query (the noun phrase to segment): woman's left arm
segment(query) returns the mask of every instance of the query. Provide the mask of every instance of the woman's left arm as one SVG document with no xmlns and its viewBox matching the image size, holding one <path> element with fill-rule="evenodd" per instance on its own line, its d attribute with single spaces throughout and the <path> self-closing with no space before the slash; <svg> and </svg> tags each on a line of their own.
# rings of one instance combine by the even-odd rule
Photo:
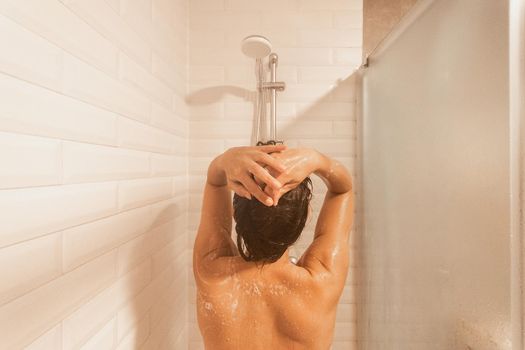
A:
<svg viewBox="0 0 525 350">
<path fill-rule="evenodd" d="M 193 260 L 195 265 L 204 260 L 210 261 L 223 256 L 232 256 L 236 252 L 231 248 L 236 247 L 231 239 L 232 219 L 232 205 L 231 190 L 244 197 L 249 198 L 253 195 L 260 201 L 267 205 L 273 205 L 272 198 L 262 190 L 254 180 L 253 175 L 277 191 L 282 185 L 262 167 L 266 165 L 279 172 L 284 171 L 284 166 L 281 162 L 268 154 L 286 149 L 285 145 L 271 146 L 239 147 L 231 148 L 213 160 L 208 168 L 207 179 L 205 186 L 200 223 L 194 245 Z"/>
</svg>

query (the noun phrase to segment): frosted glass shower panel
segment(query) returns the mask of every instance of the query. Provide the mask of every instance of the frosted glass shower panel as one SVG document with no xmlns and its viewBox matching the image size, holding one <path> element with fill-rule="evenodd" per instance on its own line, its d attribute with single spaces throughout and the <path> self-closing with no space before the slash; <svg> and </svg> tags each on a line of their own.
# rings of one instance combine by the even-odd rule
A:
<svg viewBox="0 0 525 350">
<path fill-rule="evenodd" d="M 422 12 L 393 38 L 387 40 L 382 48 L 370 58 L 370 66 L 363 72 L 362 121 L 363 154 L 362 175 L 363 192 L 362 285 L 359 327 L 359 349 L 510 349 L 509 251 L 508 128 L 508 24 L 507 1 L 481 0 L 438 0 L 418 2 L 414 11 Z"/>
</svg>

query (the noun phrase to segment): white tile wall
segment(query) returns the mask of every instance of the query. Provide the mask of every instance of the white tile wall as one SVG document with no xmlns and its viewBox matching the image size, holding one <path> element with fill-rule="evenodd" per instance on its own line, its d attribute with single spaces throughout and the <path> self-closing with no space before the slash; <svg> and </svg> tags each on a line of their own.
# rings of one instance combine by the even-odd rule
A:
<svg viewBox="0 0 525 350">
<path fill-rule="evenodd" d="M 194 315 L 194 284 L 189 265 L 194 235 L 198 222 L 205 171 L 210 160 L 223 149 L 250 142 L 254 90 L 253 61 L 243 56 L 239 46 L 241 38 L 252 33 L 269 36 L 280 58 L 277 78 L 287 81 L 287 90 L 278 96 L 279 134 L 288 144 L 315 147 L 353 168 L 355 128 L 353 80 L 349 78 L 361 58 L 362 0 L 273 0 L 266 2 L 251 0 L 5 0 L 0 5 L 0 39 L 5 49 L 0 54 L 0 230 L 0 349 L 106 349 L 203 348 Z M 333 349 L 347 349 L 355 346 L 355 264 L 352 267 L 338 312 Z M 316 181 L 314 215 L 298 247 L 303 250 L 308 243 L 323 194 L 322 186 Z"/>
<path fill-rule="evenodd" d="M 192 0 L 190 8 L 189 96 L 190 112 L 190 173 L 189 234 L 188 248 L 190 252 L 198 223 L 206 168 L 213 157 L 228 147 L 248 144 L 251 133 L 251 122 L 254 114 L 253 97 L 255 89 L 254 61 L 244 57 L 240 49 L 240 39 L 251 34 L 265 35 L 272 41 L 274 50 L 279 56 L 278 79 L 287 82 L 286 92 L 278 93 L 278 135 L 290 145 L 314 147 L 338 159 L 353 171 L 355 160 L 355 100 L 353 70 L 361 64 L 362 0 L 307 0 L 291 1 L 223 0 Z M 356 349 L 355 275 L 358 268 L 353 261 L 338 310 L 333 349 Z M 189 349 L 203 349 L 203 343 L 196 323 L 195 308 L 195 289 L 191 271 L 189 274 Z M 314 188 L 313 215 L 298 246 L 302 252 L 311 241 L 316 218 L 324 195 L 322 181 L 315 181 Z"/>
<path fill-rule="evenodd" d="M 189 113 L 185 100 L 187 80 L 187 35 L 189 2 L 185 0 L 31 0 L 25 1 L 5 0 L 0 5 L 0 122 L 0 318 L 0 349 L 118 349 L 187 348 L 187 234 Z"/>
</svg>

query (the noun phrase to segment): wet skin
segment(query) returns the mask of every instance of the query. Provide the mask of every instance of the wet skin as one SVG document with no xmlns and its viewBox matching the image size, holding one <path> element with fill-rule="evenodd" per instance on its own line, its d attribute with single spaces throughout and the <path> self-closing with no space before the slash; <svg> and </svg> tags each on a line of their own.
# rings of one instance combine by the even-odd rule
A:
<svg viewBox="0 0 525 350">
<path fill-rule="evenodd" d="M 332 341 L 337 306 L 348 272 L 348 237 L 353 218 L 353 199 L 350 176 L 346 170 L 336 162 L 316 151 L 303 149 L 280 149 L 279 153 L 272 153 L 272 158 L 280 164 L 245 149 L 218 156 L 210 166 L 204 194 L 201 221 L 194 248 L 193 266 L 197 289 L 197 314 L 199 326 L 207 349 L 329 349 Z M 316 226 L 314 240 L 296 265 L 289 262 L 288 250 L 277 262 L 267 264 L 246 262 L 239 256 L 231 238 L 232 218 L 231 189 L 241 195 L 256 195 L 261 202 L 270 197 L 275 203 L 280 196 L 311 173 L 320 176 L 327 185 L 327 193 Z M 268 166 L 272 180 L 256 170 L 259 177 L 256 185 L 266 184 L 264 191 L 251 191 L 253 183 L 244 183 L 243 169 L 252 165 L 248 159 L 256 160 L 260 167 Z M 276 149 L 258 147 L 260 151 L 270 153 Z M 229 181 L 237 181 L 240 187 L 228 186 Z M 239 172 L 238 162 L 244 163 Z"/>
<path fill-rule="evenodd" d="M 345 281 L 327 273 L 312 276 L 304 266 L 296 266 L 286 260 L 286 255 L 283 260 L 261 268 L 252 263 L 246 263 L 239 257 L 233 257 L 220 268 L 224 271 L 216 271 L 217 276 L 199 276 L 197 284 L 198 288 L 197 299 L 197 312 L 199 324 L 207 349 L 329 349 L 334 327 L 336 306 Z"/>
</svg>

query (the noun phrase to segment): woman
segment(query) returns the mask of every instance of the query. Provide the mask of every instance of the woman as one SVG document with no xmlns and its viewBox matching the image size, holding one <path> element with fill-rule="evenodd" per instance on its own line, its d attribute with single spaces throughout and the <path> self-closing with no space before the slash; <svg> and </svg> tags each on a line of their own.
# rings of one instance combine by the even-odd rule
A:
<svg viewBox="0 0 525 350">
<path fill-rule="evenodd" d="M 207 349 L 330 349 L 335 322 L 336 308 L 344 286 L 348 270 L 349 234 L 353 218 L 353 201 L 351 177 L 347 170 L 336 161 L 312 149 L 289 149 L 284 145 L 265 145 L 252 147 L 236 147 L 228 150 L 213 160 L 209 166 L 204 193 L 201 220 L 194 246 L 193 267 L 197 288 L 197 311 L 199 326 Z M 327 186 L 327 192 L 317 222 L 313 241 L 296 265 L 289 261 L 289 248 L 299 237 L 305 225 L 311 194 L 311 182 L 309 177 L 312 173 L 321 178 Z M 232 215 L 236 220 L 237 247 L 231 237 Z M 232 206 L 231 191 L 235 192 Z"/>
</svg>

